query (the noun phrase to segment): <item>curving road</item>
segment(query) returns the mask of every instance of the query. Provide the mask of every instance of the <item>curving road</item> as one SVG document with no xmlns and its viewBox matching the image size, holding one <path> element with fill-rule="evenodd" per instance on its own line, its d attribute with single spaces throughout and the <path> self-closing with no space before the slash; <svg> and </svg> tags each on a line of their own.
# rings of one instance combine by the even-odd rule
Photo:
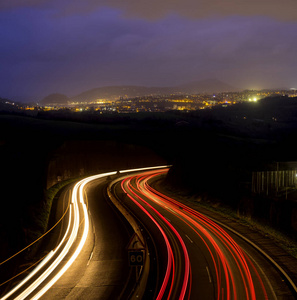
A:
<svg viewBox="0 0 297 300">
<path fill-rule="evenodd" d="M 279 274 L 271 272 L 271 265 L 265 261 L 261 255 L 247 243 L 243 241 L 218 225 L 212 220 L 152 188 L 149 182 L 168 171 L 167 170 L 155 171 L 128 176 L 121 181 L 121 188 L 127 194 L 125 203 L 137 215 L 147 229 L 156 240 L 154 244 L 155 249 L 151 249 L 152 253 L 156 253 L 157 271 L 159 279 L 154 292 L 154 299 L 281 299 L 282 295 L 276 291 L 282 290 L 288 292 L 288 288 Z M 293 295 L 287 299 L 294 299 Z"/>
<path fill-rule="evenodd" d="M 89 232 L 89 220 L 86 205 L 82 195 L 83 188 L 87 181 L 88 180 L 82 180 L 74 186 L 71 198 L 67 208 L 67 221 L 60 239 L 58 243 L 35 268 L 31 273 L 22 280 L 0 299 L 39 299 L 65 272 L 77 257 L 84 245 Z M 76 238 L 80 235 L 79 239 Z"/>
<path fill-rule="evenodd" d="M 128 297 L 131 288 L 128 284 L 131 277 L 134 279 L 129 268 L 126 250 L 126 247 L 132 234 L 130 226 L 119 212 L 111 205 L 110 200 L 106 198 L 106 175 L 104 178 L 95 180 L 89 183 L 85 190 L 85 196 L 88 206 L 89 215 L 91 220 L 89 234 L 86 244 L 82 253 L 60 280 L 46 293 L 42 299 L 124 299 Z"/>
<path fill-rule="evenodd" d="M 44 243 L 49 251 L 45 258 L 23 279 L 15 283 L 13 288 L 0 299 L 126 299 L 142 297 L 149 299 L 295 299 L 283 278 L 257 250 L 243 239 L 224 227 L 219 225 L 209 218 L 154 189 L 152 183 L 167 172 L 167 168 L 153 168 L 148 171 L 133 170 L 121 171 L 128 174 L 118 178 L 116 172 L 89 177 L 68 188 L 60 197 L 57 207 L 57 220 L 62 220 L 47 237 Z M 139 243 L 143 245 L 145 262 L 143 267 L 129 267 L 127 249 L 134 231 L 140 230 L 143 241 L 137 240 L 132 244 Z M 115 179 L 108 189 L 116 203 L 125 209 L 122 215 L 106 196 L 107 180 L 111 175 Z M 128 224 L 127 219 L 137 221 L 138 225 Z"/>
<path fill-rule="evenodd" d="M 106 183 L 107 176 L 115 175 L 116 171 L 108 174 L 102 174 L 84 179 L 66 190 L 60 198 L 57 207 L 57 220 L 64 214 L 62 221 L 46 238 L 44 242 L 49 253 L 24 279 L 17 282 L 11 290 L 1 297 L 1 300 L 10 299 L 113 299 L 129 296 L 131 287 L 127 285 L 132 275 L 128 265 L 126 246 L 132 233 L 129 225 L 118 211 L 111 205 L 109 200 L 105 199 Z"/>
</svg>

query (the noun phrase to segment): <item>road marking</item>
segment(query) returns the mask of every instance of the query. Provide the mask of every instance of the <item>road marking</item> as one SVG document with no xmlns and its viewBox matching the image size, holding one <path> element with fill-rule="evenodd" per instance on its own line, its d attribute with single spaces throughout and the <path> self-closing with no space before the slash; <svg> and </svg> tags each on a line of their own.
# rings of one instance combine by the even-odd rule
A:
<svg viewBox="0 0 297 300">
<path fill-rule="evenodd" d="M 170 213 L 172 213 L 178 216 L 179 214 L 171 208 L 168 207 L 168 210 L 172 212 Z"/>
<path fill-rule="evenodd" d="M 92 251 L 88 261 L 87 266 L 88 266 L 93 256 L 93 251 Z"/>
<path fill-rule="evenodd" d="M 271 283 L 267 276 L 266 275 L 264 271 L 257 262 L 248 251 L 244 250 L 245 252 L 250 258 L 257 266 L 264 277 L 270 289 L 270 290 L 272 293 L 274 299 L 277 300 L 277 297 L 275 293 Z"/>
<path fill-rule="evenodd" d="M 259 252 L 275 267 L 276 267 L 279 272 L 286 278 L 290 285 L 293 289 L 296 294 L 297 292 L 297 286 L 290 277 L 278 263 L 263 250 L 253 242 L 235 230 L 223 223 L 208 216 L 208 218 L 215 222 L 219 225 L 227 229 L 245 241 L 252 246 Z"/>
<path fill-rule="evenodd" d="M 209 270 L 207 266 L 206 267 L 206 268 L 208 275 L 210 284 L 212 282 Z"/>
<path fill-rule="evenodd" d="M 193 242 L 187 234 L 186 236 L 189 240 L 192 244 Z"/>
</svg>

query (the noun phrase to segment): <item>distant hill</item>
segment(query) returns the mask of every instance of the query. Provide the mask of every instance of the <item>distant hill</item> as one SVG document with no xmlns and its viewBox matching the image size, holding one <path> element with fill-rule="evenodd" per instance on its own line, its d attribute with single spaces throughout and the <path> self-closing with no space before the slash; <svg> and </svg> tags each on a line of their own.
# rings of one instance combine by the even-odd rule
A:
<svg viewBox="0 0 297 300">
<path fill-rule="evenodd" d="M 238 91 L 238 89 L 219 80 L 215 79 L 208 79 L 206 80 L 198 81 L 185 84 L 174 87 L 155 87 L 133 86 L 111 86 L 96 88 L 86 91 L 70 99 L 77 101 L 93 101 L 97 99 L 118 99 L 122 97 L 126 97 L 129 98 L 154 95 L 164 95 L 178 93 L 192 94 L 203 93 L 214 93 L 228 91 L 226 92 Z"/>
<path fill-rule="evenodd" d="M 3 98 L 0 98 L 0 111 L 4 111 L 9 112 L 17 111 L 18 109 L 18 103 L 16 103 L 11 100 Z"/>
<path fill-rule="evenodd" d="M 41 105 L 45 105 L 66 104 L 70 101 L 69 97 L 63 94 L 55 93 L 53 94 L 51 94 L 42 99 L 40 102 Z"/>
<path fill-rule="evenodd" d="M 177 93 L 191 94 L 208 93 L 208 94 L 222 92 L 228 92 L 239 91 L 236 88 L 219 80 L 215 79 L 207 79 L 205 80 L 192 82 L 174 87 L 156 87 L 134 86 L 109 86 L 96 88 L 82 92 L 76 96 L 69 98 L 66 95 L 57 93 L 51 94 L 44 98 L 40 103 L 41 105 L 66 104 L 70 101 L 86 102 L 90 102 L 99 99 L 109 99 L 111 100 L 123 98 L 130 98 L 147 96 L 164 95 L 176 94 Z"/>
<path fill-rule="evenodd" d="M 182 91 L 193 94 L 204 93 L 208 93 L 229 92 L 233 92 L 238 91 L 240 90 L 236 88 L 217 79 L 207 79 L 205 80 L 197 81 L 181 85 L 179 87 Z"/>
<path fill-rule="evenodd" d="M 82 93 L 72 98 L 72 100 L 77 101 L 93 101 L 97 99 L 118 99 L 124 97 L 130 98 L 144 96 L 152 95 L 169 94 L 172 90 L 171 88 L 161 87 L 155 87 L 133 86 L 108 86 L 106 87 L 102 87 L 89 90 Z"/>
</svg>

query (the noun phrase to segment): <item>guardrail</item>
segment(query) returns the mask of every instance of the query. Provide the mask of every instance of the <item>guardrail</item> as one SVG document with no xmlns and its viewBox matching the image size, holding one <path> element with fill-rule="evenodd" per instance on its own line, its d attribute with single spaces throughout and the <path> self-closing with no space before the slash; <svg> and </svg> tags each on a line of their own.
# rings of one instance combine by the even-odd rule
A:
<svg viewBox="0 0 297 300">
<path fill-rule="evenodd" d="M 126 219 L 131 226 L 135 234 L 140 238 L 141 242 L 145 247 L 145 254 L 144 265 L 142 268 L 138 277 L 138 281 L 133 291 L 133 296 L 132 294 L 131 299 L 141 299 L 144 294 L 148 277 L 150 264 L 150 258 L 147 244 L 144 238 L 139 224 L 136 219 L 124 205 L 123 203 L 112 194 L 112 187 L 118 182 L 124 179 L 127 176 L 122 176 L 112 181 L 108 186 L 107 191 L 108 196 L 112 202 L 116 207 L 122 214 Z M 170 167 L 167 165 L 165 166 L 148 167 L 142 168 L 132 169 L 119 171 L 119 174 L 126 174 L 132 172 L 132 173 L 137 172 L 156 169 L 166 168 Z"/>
<path fill-rule="evenodd" d="M 140 239 L 145 248 L 145 252 L 144 265 L 141 270 L 139 275 L 138 276 L 138 283 L 137 281 L 133 292 L 133 296 L 132 294 L 131 299 L 142 299 L 145 290 L 148 277 L 150 263 L 149 258 L 148 252 L 148 248 L 142 233 L 139 225 L 135 218 L 132 215 L 117 198 L 113 195 L 111 191 L 111 187 L 119 181 L 121 181 L 121 178 L 118 179 L 113 181 L 109 184 L 107 191 L 108 196 L 114 205 L 121 213 L 132 227 L 134 232 Z"/>
</svg>

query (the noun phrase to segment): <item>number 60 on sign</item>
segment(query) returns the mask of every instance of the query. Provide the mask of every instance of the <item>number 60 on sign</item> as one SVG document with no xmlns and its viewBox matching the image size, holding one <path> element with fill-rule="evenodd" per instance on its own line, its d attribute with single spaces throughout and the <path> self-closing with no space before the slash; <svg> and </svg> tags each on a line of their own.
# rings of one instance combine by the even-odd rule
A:
<svg viewBox="0 0 297 300">
<path fill-rule="evenodd" d="M 132 266 L 142 266 L 143 264 L 144 257 L 143 252 L 144 251 L 130 251 L 128 252 L 129 260 L 129 265 Z"/>
</svg>

